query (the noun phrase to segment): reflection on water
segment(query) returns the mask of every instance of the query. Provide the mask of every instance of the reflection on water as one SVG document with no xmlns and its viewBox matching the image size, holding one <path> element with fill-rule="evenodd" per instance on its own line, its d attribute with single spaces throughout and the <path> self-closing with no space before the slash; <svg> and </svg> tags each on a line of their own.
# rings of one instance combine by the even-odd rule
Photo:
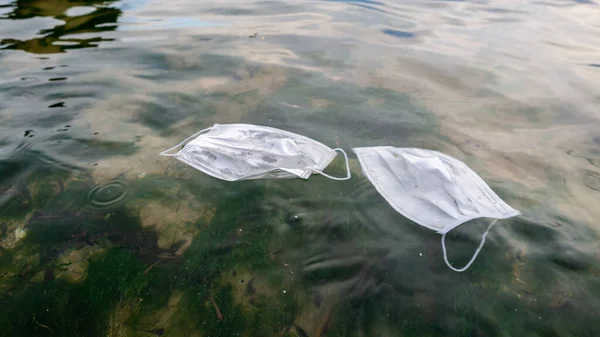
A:
<svg viewBox="0 0 600 337">
<path fill-rule="evenodd" d="M 597 198 L 600 191 L 600 127 L 598 112 L 599 8 L 592 2 L 558 0 L 522 3 L 439 1 L 272 1 L 202 3 L 191 1 L 17 1 L 0 6 L 0 200 L 0 336 L 593 336 L 599 335 L 595 314 L 600 308 L 600 254 Z M 504 199 L 525 214 L 495 227 L 477 261 L 465 274 L 453 273 L 443 263 L 439 236 L 396 214 L 362 175 L 356 157 L 350 154 L 351 180 L 337 183 L 315 175 L 308 180 L 265 180 L 228 183 L 211 178 L 182 163 L 157 155 L 191 134 L 212 124 L 240 122 L 272 126 L 308 136 L 333 147 L 388 145 L 437 149 L 467 162 Z M 450 263 L 463 264 L 471 255 L 489 221 L 480 218 L 451 231 L 447 239 Z M 343 176 L 344 165 L 338 157 L 326 172 Z"/>
<path fill-rule="evenodd" d="M 4 6 L 4 10 L 9 8 L 13 10 L 4 15 L 3 19 L 13 20 L 13 24 L 20 30 L 24 29 L 23 25 L 28 28 L 33 28 L 37 26 L 35 22 L 47 17 L 58 20 L 54 26 L 39 30 L 25 39 L 3 38 L 0 42 L 4 49 L 16 49 L 38 54 L 57 53 L 72 49 L 95 47 L 102 41 L 111 41 L 112 39 L 102 38 L 98 33 L 114 30 L 116 26 L 106 26 L 106 24 L 116 23 L 121 11 L 116 8 L 108 7 L 115 1 L 85 1 L 39 0 L 35 1 L 23 0 L 18 0 L 13 4 Z M 79 37 L 76 35 L 86 33 L 96 36 L 84 37 Z M 21 25 L 20 21 L 34 21 Z"/>
</svg>

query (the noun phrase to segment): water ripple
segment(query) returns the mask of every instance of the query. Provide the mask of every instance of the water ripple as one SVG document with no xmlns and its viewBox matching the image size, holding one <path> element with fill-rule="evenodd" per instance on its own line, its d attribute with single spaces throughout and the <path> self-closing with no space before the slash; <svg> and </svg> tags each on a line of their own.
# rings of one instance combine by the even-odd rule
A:
<svg viewBox="0 0 600 337">
<path fill-rule="evenodd" d="M 119 204 L 127 198 L 128 194 L 128 188 L 126 182 L 119 180 L 111 180 L 97 185 L 91 188 L 86 194 L 86 199 L 88 204 L 94 207 L 101 208 L 108 208 Z"/>
</svg>

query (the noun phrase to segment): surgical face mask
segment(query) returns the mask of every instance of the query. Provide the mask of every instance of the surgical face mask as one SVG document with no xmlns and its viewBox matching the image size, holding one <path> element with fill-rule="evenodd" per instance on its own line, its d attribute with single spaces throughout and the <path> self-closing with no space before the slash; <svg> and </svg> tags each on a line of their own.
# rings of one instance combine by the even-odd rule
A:
<svg viewBox="0 0 600 337">
<path fill-rule="evenodd" d="M 364 173 L 379 192 L 395 210 L 416 223 L 442 234 L 442 247 L 446 264 L 452 269 L 460 272 L 469 268 L 485 243 L 485 238 L 489 231 L 495 224 L 496 220 L 491 223 L 482 237 L 481 243 L 470 261 L 465 267 L 458 269 L 451 266 L 447 258 L 445 243 L 445 237 L 448 232 L 466 221 L 484 217 L 498 219 L 506 219 L 521 214 L 501 200 L 479 176 L 461 161 L 439 152 L 413 148 L 398 148 L 387 146 L 373 147 L 354 148 Z"/>
<path fill-rule="evenodd" d="M 335 180 L 345 180 L 351 177 L 346 154 L 342 149 L 332 149 L 312 139 L 293 133 L 269 127 L 245 124 L 216 124 L 212 127 L 198 132 L 174 147 L 160 154 L 166 156 L 171 156 L 211 176 L 228 181 L 233 181 L 266 178 L 300 178 L 307 179 L 314 172 Z M 335 150 L 341 152 L 346 160 L 347 177 L 339 178 L 330 176 L 322 172 L 331 162 L 337 154 Z M 185 146 L 175 154 L 168 154 L 173 150 L 178 148 L 185 144 Z"/>
</svg>

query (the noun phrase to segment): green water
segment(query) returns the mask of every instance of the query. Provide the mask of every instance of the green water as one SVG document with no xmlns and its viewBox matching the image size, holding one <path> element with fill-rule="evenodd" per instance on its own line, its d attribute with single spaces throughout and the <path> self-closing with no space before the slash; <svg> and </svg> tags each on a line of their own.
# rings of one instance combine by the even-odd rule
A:
<svg viewBox="0 0 600 337">
<path fill-rule="evenodd" d="M 203 2 L 30 0 L 0 3 L 0 336 L 467 336 L 599 336 L 600 296 L 599 192 L 600 188 L 600 116 L 597 111 L 600 53 L 596 3 L 583 1 L 513 2 L 407 1 L 239 1 Z M 439 235 L 407 220 L 392 209 L 362 174 L 351 147 L 378 145 L 427 148 L 445 152 L 467 163 L 522 216 L 502 221 L 491 232 L 482 253 L 466 273 L 454 273 L 443 262 Z M 315 174 L 308 179 L 223 182 L 158 153 L 211 124 L 240 122 L 272 126 L 305 135 L 327 145 L 348 150 L 353 179 L 335 182 Z M 451 231 L 447 241 L 451 263 L 466 264 L 490 220 L 480 218 Z M 343 177 L 345 168 L 339 155 L 326 172 Z"/>
</svg>

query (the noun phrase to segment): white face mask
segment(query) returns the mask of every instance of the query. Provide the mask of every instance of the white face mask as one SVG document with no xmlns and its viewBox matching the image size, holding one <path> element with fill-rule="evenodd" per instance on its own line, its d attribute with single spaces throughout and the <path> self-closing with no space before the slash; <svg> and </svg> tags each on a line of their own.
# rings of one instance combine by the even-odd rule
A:
<svg viewBox="0 0 600 337">
<path fill-rule="evenodd" d="M 306 179 L 314 172 L 335 180 L 345 180 L 351 178 L 346 153 L 340 149 L 332 149 L 312 139 L 293 133 L 269 127 L 244 124 L 216 124 L 212 127 L 198 132 L 174 147 L 160 154 L 166 156 L 173 156 L 177 159 L 205 173 L 217 178 L 229 181 L 269 178 L 301 178 Z M 347 177 L 340 178 L 332 177 L 322 172 L 337 155 L 335 151 L 340 151 L 344 156 L 346 160 Z M 167 153 L 178 148 L 194 137 L 197 137 L 188 143 L 178 152 L 174 154 Z"/>
<path fill-rule="evenodd" d="M 445 241 L 446 233 L 463 223 L 470 220 L 483 217 L 498 219 L 505 219 L 521 214 L 501 200 L 479 176 L 461 161 L 439 152 L 413 148 L 398 148 L 387 146 L 381 147 L 372 147 L 354 148 L 364 173 L 380 193 L 395 210 L 416 223 L 442 234 L 442 246 L 445 260 L 449 267 L 456 271 L 464 271 L 472 264 L 485 242 L 485 237 L 496 221 L 492 222 L 483 236 L 479 247 L 470 261 L 464 268 L 456 269 L 449 264 L 446 254 Z"/>
</svg>

